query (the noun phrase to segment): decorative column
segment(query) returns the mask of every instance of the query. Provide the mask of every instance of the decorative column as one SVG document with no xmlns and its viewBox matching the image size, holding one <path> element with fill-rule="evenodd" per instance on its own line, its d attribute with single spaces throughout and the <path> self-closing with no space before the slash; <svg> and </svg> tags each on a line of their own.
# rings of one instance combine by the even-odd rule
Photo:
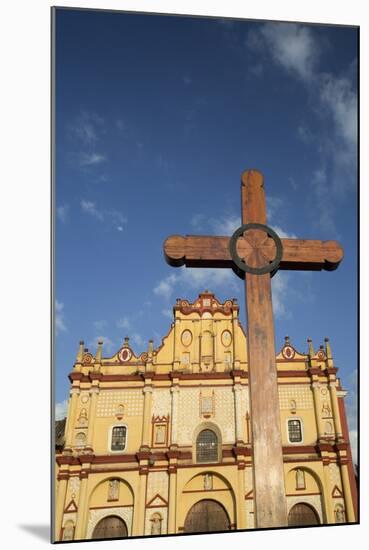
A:
<svg viewBox="0 0 369 550">
<path fill-rule="evenodd" d="M 237 336 L 238 320 L 236 311 L 231 312 L 233 316 L 232 320 L 233 336 L 233 368 L 237 370 L 238 369 L 240 368 L 240 358 L 239 345 Z"/>
<path fill-rule="evenodd" d="M 327 523 L 331 524 L 335 522 L 334 514 L 332 504 L 332 490 L 330 477 L 329 464 L 329 457 L 327 456 L 322 457 L 323 463 L 324 487 L 323 495 L 324 499 L 327 519 Z"/>
<path fill-rule="evenodd" d="M 173 445 L 178 446 L 178 418 L 179 396 L 179 388 L 177 384 L 171 387 L 172 400 L 171 405 L 171 446 Z"/>
<path fill-rule="evenodd" d="M 349 478 L 347 462 L 347 458 L 340 458 L 340 465 L 342 481 L 344 496 L 346 515 L 348 522 L 354 522 L 356 521 L 354 508 L 353 507 Z"/>
<path fill-rule="evenodd" d="M 142 442 L 141 446 L 146 448 L 150 448 L 151 423 L 152 399 L 152 392 L 153 390 L 151 384 L 151 379 L 149 379 L 145 385 L 143 389 L 144 397 L 144 410 L 143 417 L 142 438 Z"/>
<path fill-rule="evenodd" d="M 75 534 L 75 539 L 79 540 L 84 538 L 85 530 L 85 518 L 87 507 L 87 493 L 88 473 L 82 470 L 80 474 L 81 483 L 80 487 L 80 491 L 78 503 L 78 508 L 76 525 Z"/>
<path fill-rule="evenodd" d="M 143 536 L 145 533 L 145 524 L 146 502 L 146 496 L 147 474 L 147 467 L 139 471 L 139 479 L 138 502 L 135 503 L 135 512 L 137 516 L 135 524 L 135 532 L 131 534 L 135 536 Z"/>
<path fill-rule="evenodd" d="M 336 440 L 343 440 L 342 430 L 339 411 L 338 404 L 338 400 L 336 391 L 336 387 L 335 380 L 329 379 L 329 388 L 331 399 L 332 406 L 333 410 L 333 414 L 334 424 L 336 436 Z"/>
<path fill-rule="evenodd" d="M 192 345 L 193 353 L 192 355 L 193 359 L 192 364 L 193 362 L 193 372 L 199 372 L 200 366 L 200 361 L 199 354 L 200 356 L 199 343 L 199 326 L 200 328 L 199 322 L 201 322 L 197 319 L 196 318 L 193 322 L 193 340 Z"/>
<path fill-rule="evenodd" d="M 68 408 L 67 423 L 66 429 L 65 448 L 69 448 L 73 446 L 74 441 L 73 440 L 73 436 L 75 421 L 77 410 L 77 406 L 78 398 L 80 391 L 80 389 L 76 387 L 72 387 L 70 391 L 70 399 Z"/>
<path fill-rule="evenodd" d="M 318 441 L 320 441 L 323 437 L 323 430 L 321 417 L 320 404 L 320 385 L 318 381 L 313 381 L 312 384 L 313 394 L 314 408 L 316 420 L 317 432 L 317 437 Z"/>
<path fill-rule="evenodd" d="M 55 517 L 55 529 L 54 536 L 55 540 L 60 540 L 62 523 L 64 513 L 65 501 L 68 479 L 68 474 L 63 474 L 59 473 L 59 478 L 57 494 L 56 498 Z"/>
<path fill-rule="evenodd" d="M 237 500 L 237 512 L 236 525 L 237 529 L 244 529 L 248 526 L 246 524 L 245 501 L 245 490 L 244 492 L 245 482 L 244 478 L 245 472 L 245 465 L 238 464 L 238 477 Z"/>
<path fill-rule="evenodd" d="M 236 440 L 236 444 L 244 441 L 243 432 L 241 409 L 242 388 L 239 383 L 235 383 L 233 388 L 234 396 L 235 416 Z"/>
<path fill-rule="evenodd" d="M 177 481 L 177 466 L 173 464 L 169 466 L 169 492 L 168 515 L 168 534 L 176 534 L 176 497 L 177 487 L 176 489 Z"/>
<path fill-rule="evenodd" d="M 88 439 L 87 444 L 90 449 L 93 450 L 93 440 L 95 423 L 96 415 L 96 410 L 99 391 L 99 388 L 95 386 L 96 387 L 91 387 L 90 392 L 90 403 L 88 421 Z"/>
</svg>

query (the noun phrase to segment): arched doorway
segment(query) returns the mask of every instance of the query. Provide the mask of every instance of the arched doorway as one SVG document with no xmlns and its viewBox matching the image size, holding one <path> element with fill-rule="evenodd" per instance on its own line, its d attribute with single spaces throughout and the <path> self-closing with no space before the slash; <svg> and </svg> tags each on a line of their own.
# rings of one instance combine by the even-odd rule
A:
<svg viewBox="0 0 369 550">
<path fill-rule="evenodd" d="M 291 508 L 288 517 L 288 526 L 306 526 L 319 525 L 320 523 L 318 515 L 313 507 L 305 503 L 298 503 Z"/>
<path fill-rule="evenodd" d="M 213 532 L 230 530 L 230 521 L 227 512 L 221 504 L 213 500 L 208 500 L 204 499 L 194 504 L 187 514 L 184 526 L 184 532 L 186 533 Z"/>
<path fill-rule="evenodd" d="M 98 522 L 93 532 L 92 539 L 122 538 L 128 536 L 127 528 L 125 523 L 120 517 L 116 516 L 107 516 Z"/>
</svg>

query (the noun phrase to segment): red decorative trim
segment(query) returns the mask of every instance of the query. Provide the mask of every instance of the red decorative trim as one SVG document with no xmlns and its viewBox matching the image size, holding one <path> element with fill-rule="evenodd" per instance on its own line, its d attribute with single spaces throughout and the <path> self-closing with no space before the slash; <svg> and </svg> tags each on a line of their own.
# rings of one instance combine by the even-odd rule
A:
<svg viewBox="0 0 369 550">
<path fill-rule="evenodd" d="M 152 505 L 152 504 L 158 497 L 163 503 L 162 507 L 163 506 L 168 506 L 168 501 L 163 498 L 162 496 L 157 493 L 154 497 L 151 498 L 151 499 L 146 505 L 147 508 L 152 507 L 158 507 L 161 505 Z"/>
<path fill-rule="evenodd" d="M 66 507 L 65 506 L 64 513 L 78 512 L 78 508 L 74 499 L 72 499 Z"/>
<path fill-rule="evenodd" d="M 335 485 L 332 491 L 331 496 L 334 498 L 339 498 L 343 497 L 342 491 L 339 489 L 337 485 Z"/>
<path fill-rule="evenodd" d="M 250 500 L 253 499 L 253 490 L 250 490 L 246 495 L 245 493 L 245 498 L 246 500 Z"/>
<path fill-rule="evenodd" d="M 348 465 L 348 471 L 351 493 L 355 516 L 355 520 L 358 521 L 358 503 L 357 486 L 354 473 L 353 462 L 352 458 L 351 445 L 349 444 L 347 449 Z M 345 408 L 345 403 L 343 397 L 338 397 L 338 401 L 340 417 L 343 434 L 344 439 L 349 443 L 349 433 Z"/>
</svg>

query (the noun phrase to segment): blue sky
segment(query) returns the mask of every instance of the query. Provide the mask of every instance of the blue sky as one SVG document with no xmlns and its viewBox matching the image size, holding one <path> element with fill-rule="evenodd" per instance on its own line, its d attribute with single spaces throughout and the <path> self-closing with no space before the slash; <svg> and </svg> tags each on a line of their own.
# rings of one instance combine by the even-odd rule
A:
<svg viewBox="0 0 369 550">
<path fill-rule="evenodd" d="M 157 346 L 169 330 L 173 303 L 178 296 L 192 300 L 207 287 L 222 300 L 236 296 L 241 304 L 241 320 L 245 323 L 243 283 L 230 270 L 174 269 L 165 264 L 162 252 L 163 240 L 172 233 L 230 235 L 240 224 L 240 173 L 248 167 L 263 171 L 268 203 L 268 223 L 282 236 L 340 240 L 346 255 L 338 270 L 331 272 L 280 272 L 272 279 L 277 349 L 282 347 L 285 334 L 299 351 L 306 352 L 308 336 L 317 348 L 328 335 L 343 386 L 350 391 L 346 401 L 353 443 L 356 437 L 357 303 L 357 89 L 357 30 L 350 27 L 131 14 L 57 9 L 56 26 L 56 396 L 58 415 L 64 409 L 69 387 L 67 376 L 71 370 L 81 338 L 94 353 L 99 336 L 104 339 L 104 355 L 114 355 L 127 335 L 136 353 L 144 351 L 151 337 Z"/>
</svg>

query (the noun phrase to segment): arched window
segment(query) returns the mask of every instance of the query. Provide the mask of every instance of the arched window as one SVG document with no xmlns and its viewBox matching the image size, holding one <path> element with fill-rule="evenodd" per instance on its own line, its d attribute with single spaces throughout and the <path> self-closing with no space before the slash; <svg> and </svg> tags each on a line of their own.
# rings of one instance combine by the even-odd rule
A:
<svg viewBox="0 0 369 550">
<path fill-rule="evenodd" d="M 110 444 L 111 451 L 122 451 L 125 449 L 126 445 L 126 436 L 127 430 L 126 426 L 115 426 L 112 428 L 111 439 L 111 446 Z"/>
<path fill-rule="evenodd" d="M 288 438 L 290 443 L 295 443 L 302 442 L 302 425 L 300 420 L 298 419 L 291 419 L 289 420 L 288 421 Z"/>
<path fill-rule="evenodd" d="M 212 430 L 208 429 L 203 429 L 199 434 L 196 441 L 196 462 L 216 462 L 219 460 L 218 439 L 217 435 Z"/>
</svg>

